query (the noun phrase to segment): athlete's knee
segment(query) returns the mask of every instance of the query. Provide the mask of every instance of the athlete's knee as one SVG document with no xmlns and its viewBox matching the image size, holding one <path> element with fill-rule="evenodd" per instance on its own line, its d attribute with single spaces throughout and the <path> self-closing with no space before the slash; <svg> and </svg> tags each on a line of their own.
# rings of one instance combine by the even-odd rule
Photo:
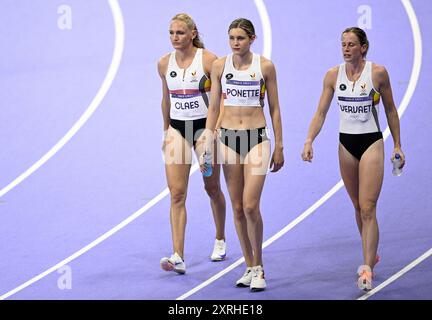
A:
<svg viewBox="0 0 432 320">
<path fill-rule="evenodd" d="M 187 194 L 185 190 L 175 188 L 171 188 L 173 189 L 170 189 L 171 199 L 172 204 L 175 205 L 184 205 L 186 200 L 186 194 Z"/>
<path fill-rule="evenodd" d="M 259 217 L 259 205 L 257 201 L 245 201 L 243 207 L 244 212 L 248 219 L 253 220 L 257 220 Z"/>
<path fill-rule="evenodd" d="M 221 191 L 221 188 L 219 183 L 215 182 L 211 183 L 206 183 L 205 185 L 205 189 L 210 198 L 216 198 L 220 195 Z"/>
<path fill-rule="evenodd" d="M 361 218 L 364 220 L 369 220 L 375 217 L 376 207 L 376 202 L 370 201 L 366 201 L 360 204 L 360 208 Z"/>
<path fill-rule="evenodd" d="M 242 202 L 232 203 L 233 213 L 234 219 L 240 220 L 245 219 L 245 214 L 243 208 L 243 204 Z"/>
<path fill-rule="evenodd" d="M 361 210 L 361 208 L 359 202 L 355 202 L 354 201 L 353 206 L 355 210 L 356 214 L 360 214 Z"/>
</svg>

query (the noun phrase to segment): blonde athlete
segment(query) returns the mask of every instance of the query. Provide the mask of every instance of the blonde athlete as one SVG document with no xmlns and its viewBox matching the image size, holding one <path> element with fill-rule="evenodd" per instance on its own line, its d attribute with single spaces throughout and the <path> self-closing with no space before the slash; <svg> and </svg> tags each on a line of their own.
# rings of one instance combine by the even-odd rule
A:
<svg viewBox="0 0 432 320">
<path fill-rule="evenodd" d="M 225 178 L 232 204 L 235 226 L 247 267 L 243 276 L 236 282 L 237 286 L 249 287 L 252 292 L 266 289 L 262 257 L 263 225 L 260 208 L 260 199 L 269 165 L 273 168 L 272 172 L 278 171 L 284 164 L 281 117 L 278 97 L 275 67 L 271 61 L 250 51 L 251 46 L 256 37 L 253 24 L 247 19 L 240 18 L 233 21 L 228 29 L 229 41 L 232 51 L 228 56 L 216 60 L 213 64 L 211 77 L 212 81 L 211 98 L 204 139 L 208 142 L 213 142 L 212 133 L 215 128 L 219 114 L 221 95 L 223 98 L 224 110 L 220 124 L 218 144 Z M 266 89 L 268 94 L 268 102 L 274 131 L 275 143 L 274 154 L 270 156 L 271 149 L 264 112 L 264 96 Z M 205 171 L 205 167 L 201 166 L 201 170 Z M 211 148 L 207 143 L 207 148 Z"/>
<path fill-rule="evenodd" d="M 217 58 L 214 54 L 205 49 L 193 20 L 188 14 L 178 14 L 172 18 L 169 29 L 171 43 L 175 50 L 161 58 L 158 63 L 158 69 L 162 82 L 163 95 L 162 100 L 162 107 L 165 135 L 163 146 L 167 181 L 171 196 L 170 220 L 171 224 L 173 247 L 173 254 L 169 257 L 162 258 L 160 262 L 162 269 L 184 274 L 186 270 L 184 259 L 184 252 L 185 230 L 187 217 L 185 204 L 187 193 L 188 182 L 192 159 L 192 147 L 199 156 L 202 152 L 196 141 L 205 128 L 209 100 L 210 82 L 210 73 L 212 64 Z M 226 253 L 225 236 L 224 232 L 226 209 L 225 199 L 220 187 L 220 166 L 216 164 L 213 168 L 213 174 L 209 177 L 203 177 L 205 189 L 210 198 L 210 202 L 216 228 L 216 238 L 211 259 L 215 261 L 224 260 Z"/>
<path fill-rule="evenodd" d="M 376 64 L 365 59 L 370 44 L 365 33 L 361 28 L 353 27 L 342 31 L 342 52 L 345 62 L 329 70 L 325 76 L 323 91 L 315 114 L 311 122 L 302 154 L 302 160 L 311 162 L 313 157 L 312 143 L 320 131 L 323 125 L 334 94 L 336 94 L 340 114 L 339 159 L 341 176 L 354 207 L 357 224 L 361 235 L 364 262 L 358 269 L 358 288 L 366 291 L 372 289 L 373 268 L 379 259 L 377 253 L 379 234 L 376 216 L 376 206 L 382 185 L 384 169 L 384 147 L 383 138 L 378 118 L 378 104 L 381 96 L 394 144 L 392 160 L 397 153 L 401 156 L 403 165 L 405 161 L 405 157 L 401 149 L 399 119 L 393 99 L 389 76 L 385 67 Z"/>
</svg>

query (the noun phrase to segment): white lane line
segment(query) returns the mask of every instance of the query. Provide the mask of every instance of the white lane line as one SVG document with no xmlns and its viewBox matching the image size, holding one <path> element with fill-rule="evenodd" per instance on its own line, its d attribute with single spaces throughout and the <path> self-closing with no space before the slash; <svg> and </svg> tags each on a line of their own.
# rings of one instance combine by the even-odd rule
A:
<svg viewBox="0 0 432 320">
<path fill-rule="evenodd" d="M 143 207 L 116 226 L 92 242 L 86 246 L 60 262 L 54 266 L 50 268 L 36 276 L 19 286 L 12 290 L 0 296 L 0 300 L 3 300 L 13 295 L 40 280 L 46 276 L 72 261 L 82 255 L 114 234 L 136 219 L 137 218 L 164 198 L 169 192 L 168 187 L 159 194 L 159 195 L 154 198 Z"/>
<path fill-rule="evenodd" d="M 426 252 L 418 258 L 413 261 L 405 267 L 385 281 L 358 299 L 356 300 L 365 300 L 367 299 L 387 286 L 401 277 L 406 273 L 422 262 L 428 258 L 432 255 L 432 248 Z"/>
<path fill-rule="evenodd" d="M 65 145 L 90 117 L 99 105 L 111 86 L 119 68 L 122 56 L 124 45 L 124 24 L 121 9 L 117 0 L 108 0 L 112 12 L 115 28 L 115 46 L 112 59 L 111 64 L 103 83 L 97 94 L 86 111 L 64 137 L 44 156 L 23 174 L 6 187 L 0 191 L 0 197 L 12 189 L 40 167 Z M 90 244 L 56 265 L 14 289 L 0 296 L 0 301 L 20 291 L 76 258 L 92 248 L 122 228 L 136 218 L 135 214 L 139 215 L 139 211 L 146 211 L 167 194 L 167 188 L 156 197 L 133 215 L 94 241 Z"/>
<path fill-rule="evenodd" d="M 272 32 L 270 20 L 266 7 L 263 1 L 264 0 L 255 0 L 255 4 L 259 13 L 263 30 L 264 45 L 263 50 L 263 56 L 269 59 L 271 58 L 272 50 Z"/>
<path fill-rule="evenodd" d="M 410 0 L 401 0 L 402 3 L 407 13 L 412 31 L 413 38 L 414 42 L 414 58 L 410 80 L 409 85 L 401 103 L 398 111 L 400 116 L 403 114 L 408 106 L 413 94 L 414 94 L 418 81 L 420 74 L 422 62 L 422 39 L 421 32 L 417 18 L 414 10 L 411 4 Z"/>
<path fill-rule="evenodd" d="M 417 19 L 414 11 L 409 0 L 401 0 L 406 11 L 411 25 L 414 42 L 414 58 L 412 72 L 410 78 L 410 82 L 398 109 L 399 118 L 401 118 L 408 106 L 416 88 L 421 68 L 422 58 L 422 42 L 421 35 Z M 311 214 L 336 193 L 344 185 L 341 179 L 337 184 L 320 199 L 288 225 L 269 239 L 263 244 L 263 249 L 278 239 Z M 228 267 L 206 281 L 177 298 L 177 300 L 183 300 L 189 297 L 218 279 L 241 264 L 245 260 L 241 258 Z M 387 127 L 383 134 L 384 141 L 390 136 L 390 129 Z"/>
<path fill-rule="evenodd" d="M 109 4 L 114 18 L 115 30 L 115 46 L 110 66 L 103 82 L 95 97 L 94 97 L 89 106 L 74 125 L 69 130 L 51 149 L 29 168 L 6 186 L 0 190 L 0 198 L 17 186 L 42 166 L 70 141 L 73 137 L 89 119 L 100 105 L 106 94 L 109 90 L 113 82 L 119 68 L 121 62 L 124 45 L 124 25 L 121 10 L 116 0 L 109 0 Z"/>
<path fill-rule="evenodd" d="M 401 0 L 409 18 L 414 40 L 414 59 L 412 71 L 408 88 L 398 111 L 401 118 L 409 103 L 417 85 L 421 69 L 422 57 L 422 41 L 421 32 L 415 12 L 409 0 Z M 365 300 L 391 283 L 396 280 L 432 254 L 432 249 L 431 249 L 390 278 L 363 296 L 358 300 Z M 389 135 L 389 130 L 387 127 L 386 133 Z"/>
<path fill-rule="evenodd" d="M 169 190 L 170 189 L 166 188 L 156 196 L 145 205 L 119 224 L 114 227 L 92 242 L 57 264 L 29 280 L 21 285 L 10 291 L 0 296 L 0 300 L 4 300 L 31 285 L 36 282 L 65 265 L 74 260 L 110 237 L 138 218 L 139 217 L 155 205 L 169 194 Z M 199 164 L 197 163 L 192 166 L 190 174 L 191 175 L 199 168 Z"/>
</svg>

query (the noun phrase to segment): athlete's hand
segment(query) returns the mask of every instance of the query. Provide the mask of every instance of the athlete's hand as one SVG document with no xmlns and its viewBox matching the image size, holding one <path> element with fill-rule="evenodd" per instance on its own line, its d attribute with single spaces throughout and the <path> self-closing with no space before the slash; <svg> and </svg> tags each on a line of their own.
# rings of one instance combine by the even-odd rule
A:
<svg viewBox="0 0 432 320">
<path fill-rule="evenodd" d="M 312 142 L 308 141 L 304 144 L 304 148 L 303 151 L 301 155 L 303 161 L 305 161 L 312 162 L 313 157 L 313 153 Z"/>
<path fill-rule="evenodd" d="M 276 172 L 280 170 L 283 167 L 284 163 L 284 157 L 282 149 L 280 149 L 276 148 L 273 153 L 271 160 L 270 165 L 271 172 Z"/>
<path fill-rule="evenodd" d="M 213 139 L 213 133 L 212 131 L 208 129 L 204 129 L 204 130 L 197 140 L 196 139 L 195 149 L 198 150 L 212 150 L 211 147 L 212 147 Z"/>
<path fill-rule="evenodd" d="M 395 157 L 395 154 L 399 154 L 401 159 L 401 164 L 400 168 L 403 168 L 405 164 L 405 156 L 403 152 L 400 147 L 395 147 L 392 153 L 391 161 L 393 161 Z"/>
<path fill-rule="evenodd" d="M 204 164 L 205 160 L 204 158 L 205 154 L 206 149 L 210 154 L 212 149 L 213 151 L 214 143 L 214 132 L 209 129 L 204 129 L 204 131 L 197 140 L 196 145 L 196 150 L 203 150 L 198 160 L 200 166 L 200 170 L 202 173 L 207 170 L 206 169 Z"/>
<path fill-rule="evenodd" d="M 199 156 L 198 160 L 200 168 L 201 173 L 205 173 L 204 172 L 206 169 L 204 163 L 205 165 L 205 158 L 204 160 L 205 152 L 204 152 Z"/>
<path fill-rule="evenodd" d="M 162 150 L 164 153 L 167 144 L 168 144 L 169 141 L 167 141 L 168 137 L 168 129 L 166 130 L 164 130 L 163 137 Z"/>
</svg>

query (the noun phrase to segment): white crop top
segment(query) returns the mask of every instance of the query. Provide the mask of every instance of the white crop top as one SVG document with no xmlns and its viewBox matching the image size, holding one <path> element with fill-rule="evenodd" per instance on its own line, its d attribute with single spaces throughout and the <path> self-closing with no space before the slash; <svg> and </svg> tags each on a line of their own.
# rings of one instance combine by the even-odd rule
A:
<svg viewBox="0 0 432 320">
<path fill-rule="evenodd" d="M 221 83 L 224 100 L 224 106 L 264 107 L 265 85 L 261 70 L 260 55 L 256 54 L 253 54 L 253 58 L 250 67 L 246 70 L 236 70 L 233 63 L 233 55 L 231 54 L 226 57 L 224 71 L 221 79 Z"/>
</svg>

